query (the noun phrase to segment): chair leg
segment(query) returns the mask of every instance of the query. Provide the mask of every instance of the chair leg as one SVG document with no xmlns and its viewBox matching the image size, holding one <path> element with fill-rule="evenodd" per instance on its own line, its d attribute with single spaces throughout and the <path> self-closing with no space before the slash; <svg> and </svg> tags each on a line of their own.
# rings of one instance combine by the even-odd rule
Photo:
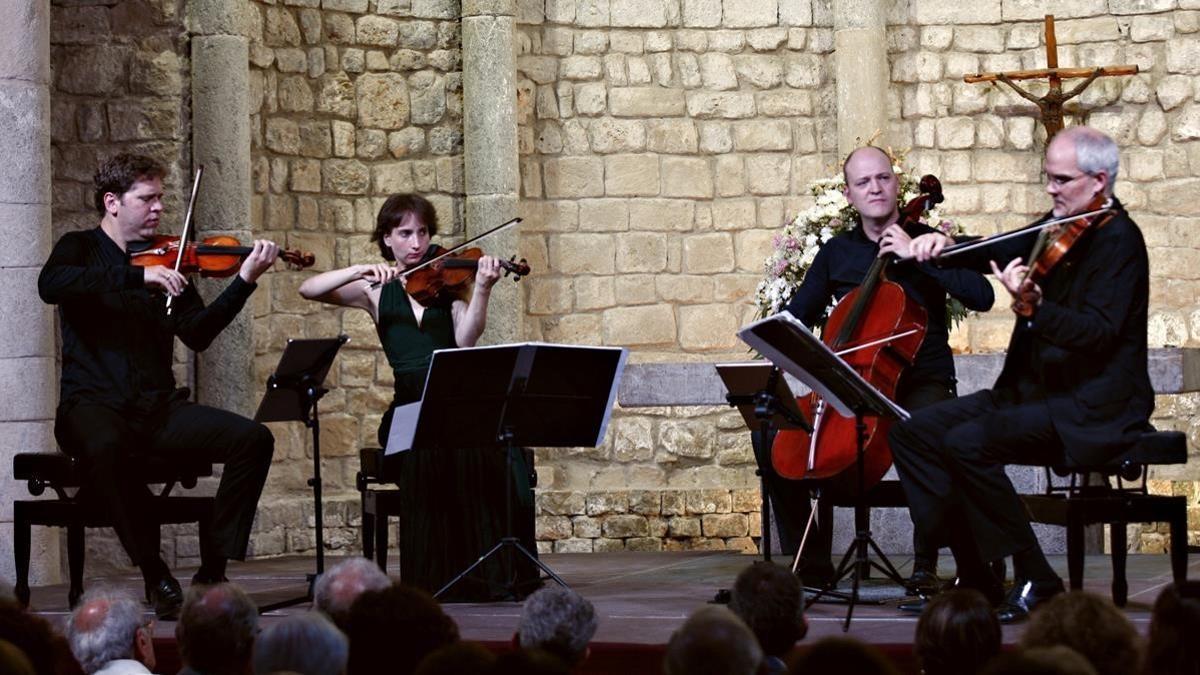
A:
<svg viewBox="0 0 1200 675">
<path fill-rule="evenodd" d="M 1178 508 L 1173 509 L 1173 515 L 1169 522 L 1171 541 L 1171 563 L 1174 582 L 1180 584 L 1187 580 L 1187 573 L 1189 548 L 1187 538 L 1187 518 L 1185 506 L 1181 503 Z"/>
<path fill-rule="evenodd" d="M 1112 561 L 1112 601 L 1119 607 L 1126 606 L 1128 586 L 1126 576 L 1127 544 L 1126 523 L 1110 523 L 1110 537 Z"/>
<path fill-rule="evenodd" d="M 364 496 L 361 524 L 362 545 L 364 557 L 370 560 L 374 560 L 375 550 L 375 515 L 367 510 L 365 493 Z"/>
<path fill-rule="evenodd" d="M 382 571 L 386 574 L 389 543 L 389 536 L 388 529 L 389 519 L 386 513 L 376 515 L 375 530 L 376 561 Z"/>
<path fill-rule="evenodd" d="M 29 572 L 31 549 L 31 524 L 21 501 L 14 502 L 14 557 L 16 577 L 15 595 L 22 607 L 28 607 L 30 598 L 29 577 Z"/>
<path fill-rule="evenodd" d="M 85 551 L 84 540 L 85 526 L 80 522 L 73 522 L 67 526 L 68 544 L 68 563 L 70 583 L 68 598 L 70 607 L 74 608 L 83 593 L 83 578 Z"/>
<path fill-rule="evenodd" d="M 1069 581 L 1071 590 L 1081 590 L 1083 586 L 1084 558 L 1084 522 L 1074 514 L 1069 514 L 1067 520 L 1067 549 Z"/>
</svg>

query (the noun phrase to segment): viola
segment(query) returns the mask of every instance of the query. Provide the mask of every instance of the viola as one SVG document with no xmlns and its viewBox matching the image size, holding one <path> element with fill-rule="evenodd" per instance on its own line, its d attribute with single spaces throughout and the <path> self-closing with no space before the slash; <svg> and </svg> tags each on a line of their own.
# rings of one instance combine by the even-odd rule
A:
<svg viewBox="0 0 1200 675">
<path fill-rule="evenodd" d="M 180 236 L 160 235 L 143 242 L 131 242 L 129 247 L 132 264 L 143 267 L 160 266 L 174 266 L 179 261 L 178 271 L 183 274 L 199 274 L 203 277 L 228 277 L 237 272 L 243 259 L 253 251 L 252 247 L 242 246 L 236 238 L 231 236 L 211 236 L 200 242 L 188 242 L 180 251 Z M 313 265 L 316 259 L 312 253 L 293 249 L 279 251 L 279 257 L 292 269 L 303 269 Z"/>
<path fill-rule="evenodd" d="M 405 291 L 424 306 L 444 303 L 462 297 L 473 281 L 478 267 L 478 261 L 484 254 L 481 248 L 473 247 L 447 253 L 440 253 L 443 249 L 435 245 L 431 245 L 422 266 L 406 274 Z M 512 259 L 499 261 L 506 277 L 511 274 L 516 282 L 532 271 L 525 259 L 518 260 Z"/>
<path fill-rule="evenodd" d="M 907 295 L 899 284 L 887 279 L 885 269 L 897 256 L 888 254 L 876 258 L 861 284 L 841 299 L 831 313 L 822 332 L 822 340 L 849 365 L 889 398 L 893 398 L 903 369 L 911 365 L 924 339 L 928 314 L 919 303 Z M 856 465 L 859 432 L 855 418 L 842 417 L 814 393 L 796 400 L 806 419 L 812 420 L 813 431 L 780 430 L 772 446 L 772 463 L 777 473 L 787 478 L 802 480 L 836 480 L 847 493 L 854 493 L 858 486 L 845 471 Z M 864 419 L 864 489 L 868 489 L 882 479 L 893 462 L 886 435 L 892 420 L 871 417 Z M 933 175 L 925 175 L 920 182 L 921 195 L 907 203 L 900 211 L 900 226 L 906 228 L 917 222 L 921 214 L 943 200 L 940 182 Z"/>
<path fill-rule="evenodd" d="M 1060 219 L 1045 230 L 1047 235 L 1040 240 L 1031 255 L 1025 279 L 1039 285 L 1069 252 L 1089 232 L 1102 227 L 1114 217 L 1115 211 L 1110 208 L 1103 194 L 1099 194 L 1090 203 L 1085 214 L 1068 219 Z M 1033 315 L 1035 307 L 1030 297 L 1022 295 L 1012 303 L 1012 309 L 1019 315 L 1027 318 Z"/>
</svg>

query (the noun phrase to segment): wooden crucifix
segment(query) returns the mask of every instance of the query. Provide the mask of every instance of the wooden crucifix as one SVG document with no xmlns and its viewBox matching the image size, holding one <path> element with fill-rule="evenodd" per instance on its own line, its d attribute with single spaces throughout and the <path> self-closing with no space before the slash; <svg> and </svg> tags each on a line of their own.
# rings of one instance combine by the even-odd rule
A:
<svg viewBox="0 0 1200 675">
<path fill-rule="evenodd" d="M 1065 102 L 1078 95 L 1100 76 L 1136 75 L 1139 71 L 1138 65 L 1125 65 L 1082 68 L 1059 68 L 1053 15 L 1045 15 L 1045 34 L 1047 69 L 1023 70 L 1004 73 L 980 73 L 964 75 L 964 81 L 968 83 L 991 82 L 999 81 L 1010 87 L 1019 95 L 1038 106 L 1047 134 L 1047 142 L 1063 129 L 1063 106 Z M 1048 79 L 1049 89 L 1043 97 L 1037 97 L 1015 84 L 1017 80 L 1043 79 Z M 1063 88 L 1063 79 L 1084 79 L 1064 95 Z"/>
</svg>

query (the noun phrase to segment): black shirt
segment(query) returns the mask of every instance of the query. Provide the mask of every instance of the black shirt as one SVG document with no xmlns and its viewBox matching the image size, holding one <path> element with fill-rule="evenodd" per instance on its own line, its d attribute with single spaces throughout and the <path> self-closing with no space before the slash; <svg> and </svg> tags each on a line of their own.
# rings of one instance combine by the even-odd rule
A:
<svg viewBox="0 0 1200 675">
<path fill-rule="evenodd" d="M 107 405 L 119 410 L 148 412 L 170 399 L 176 390 L 172 368 L 174 339 L 177 335 L 189 348 L 201 352 L 233 320 L 257 285 L 244 282 L 239 276 L 207 307 L 191 283 L 174 301 L 171 317 L 166 314 L 164 293 L 145 287 L 143 269 L 132 265 L 129 257 L 100 227 L 91 230 L 66 233 L 57 243 L 41 272 L 38 283 L 39 294 L 46 303 L 58 305 L 62 335 L 62 368 L 60 406 L 85 401 Z"/>
<path fill-rule="evenodd" d="M 955 376 L 952 352 L 949 346 L 946 307 L 947 292 L 971 310 L 986 311 L 994 304 L 994 292 L 987 280 L 978 272 L 962 269 L 942 269 L 926 263 L 903 262 L 889 266 L 886 271 L 887 278 L 900 284 L 908 296 L 915 299 L 928 311 L 928 322 L 925 338 L 906 377 L 951 382 Z M 800 287 L 784 308 L 809 327 L 817 323 L 832 299 L 838 300 L 860 285 L 879 252 L 879 244 L 870 240 L 860 226 L 829 240 L 819 250 Z M 909 226 L 908 232 L 914 237 L 934 230 L 926 225 Z"/>
</svg>

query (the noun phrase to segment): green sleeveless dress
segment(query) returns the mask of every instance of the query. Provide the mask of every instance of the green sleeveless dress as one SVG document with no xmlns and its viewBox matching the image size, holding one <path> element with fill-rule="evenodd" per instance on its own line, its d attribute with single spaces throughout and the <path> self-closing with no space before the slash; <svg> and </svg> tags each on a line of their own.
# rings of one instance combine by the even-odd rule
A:
<svg viewBox="0 0 1200 675">
<path fill-rule="evenodd" d="M 475 448 L 448 450 L 412 450 L 387 456 L 383 474 L 400 488 L 402 502 L 398 538 L 402 582 L 434 593 L 473 563 L 505 535 L 505 454 L 501 448 Z M 450 305 L 427 307 L 418 326 L 408 295 L 399 282 L 382 286 L 377 332 L 395 377 L 394 399 L 377 431 L 381 447 L 385 446 L 395 407 L 420 399 L 433 350 L 456 347 Z M 439 598 L 444 602 L 474 602 L 506 599 L 505 582 L 515 578 L 521 598 L 540 584 L 536 566 L 519 554 L 510 557 L 506 553 L 495 555 Z M 531 468 L 525 453 L 517 452 L 511 475 L 513 530 L 525 548 L 536 554 Z"/>
</svg>

